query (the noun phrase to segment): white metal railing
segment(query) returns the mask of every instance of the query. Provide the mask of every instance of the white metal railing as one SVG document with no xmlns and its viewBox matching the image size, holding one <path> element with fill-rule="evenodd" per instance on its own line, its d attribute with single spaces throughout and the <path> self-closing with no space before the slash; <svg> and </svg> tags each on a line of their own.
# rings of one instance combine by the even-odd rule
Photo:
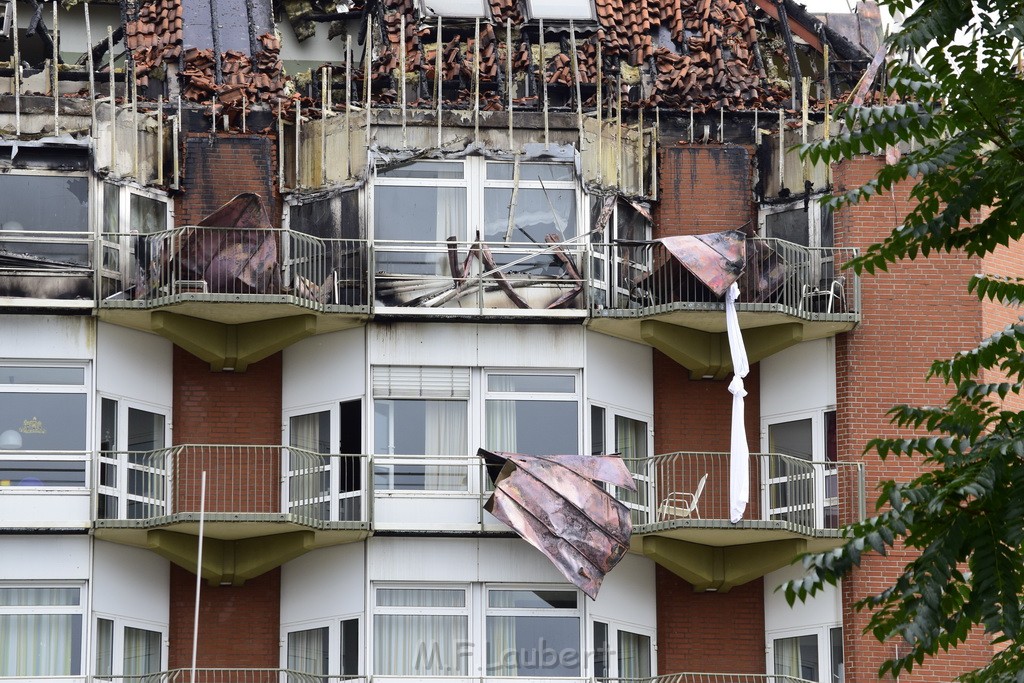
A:
<svg viewBox="0 0 1024 683">
<path fill-rule="evenodd" d="M 0 451 L 0 491 L 27 491 L 35 489 L 70 488 L 87 489 L 90 482 L 88 478 L 90 454 L 84 451 Z"/>
<path fill-rule="evenodd" d="M 372 465 L 374 490 L 377 495 L 382 493 L 414 496 L 419 494 L 433 497 L 448 494 L 478 494 L 487 491 L 484 462 L 478 456 L 422 456 L 370 455 Z"/>
<path fill-rule="evenodd" d="M 808 248 L 781 239 L 749 238 L 746 242 L 747 262 L 737 281 L 740 291 L 736 310 L 753 312 L 784 310 L 789 314 L 810 319 L 847 319 L 860 313 L 859 278 L 854 272 L 839 269 L 858 253 L 854 248 Z M 637 317 L 678 310 L 724 310 L 724 299 L 717 296 L 693 275 L 681 266 L 661 243 L 593 244 L 590 253 L 591 308 L 596 315 Z"/>
<path fill-rule="evenodd" d="M 199 668 L 193 669 L 184 668 L 139 675 L 96 676 L 90 677 L 90 681 L 116 683 L 338 683 L 345 681 L 361 682 L 368 681 L 368 677 L 318 674 L 311 674 L 289 669 L 229 668 Z"/>
<path fill-rule="evenodd" d="M 94 238 L 89 234 L 77 232 L 29 231 L 3 229 L 0 233 L 0 297 L 67 302 L 79 302 L 90 307 L 95 299 L 94 254 Z"/>
<path fill-rule="evenodd" d="M 97 520 L 145 520 L 200 512 L 200 481 L 202 472 L 207 471 L 208 487 L 205 511 L 213 518 L 223 514 L 248 516 L 287 515 L 296 522 L 316 526 L 332 523 L 366 524 L 368 511 L 366 496 L 367 473 L 365 457 L 357 455 L 327 455 L 285 446 L 182 445 L 146 452 L 100 452 L 97 458 Z"/>
<path fill-rule="evenodd" d="M 792 676 L 780 674 L 724 673 L 684 672 L 644 678 L 617 678 L 597 679 L 609 683 L 812 683 L 804 679 Z"/>
<path fill-rule="evenodd" d="M 374 304 L 380 307 L 400 307 L 404 309 L 469 309 L 507 313 L 515 311 L 551 315 L 585 309 L 585 281 L 581 268 L 585 263 L 587 245 L 574 242 L 551 242 L 543 244 L 470 241 L 402 241 L 376 240 L 373 248 Z"/>
<path fill-rule="evenodd" d="M 754 453 L 749 456 L 749 500 L 745 520 L 757 523 L 783 524 L 800 530 L 823 531 L 838 530 L 842 524 L 863 519 L 865 515 L 865 485 L 863 463 L 811 461 L 787 455 L 771 453 Z M 668 528 L 695 521 L 728 523 L 730 516 L 730 453 L 677 452 L 645 458 L 624 459 L 637 484 L 637 492 L 621 491 L 617 495 L 632 509 L 634 524 L 642 530 Z"/>
<path fill-rule="evenodd" d="M 367 244 L 365 240 L 322 239 L 302 233 L 281 229 L 251 229 L 185 226 L 149 234 L 127 233 L 106 233 L 101 236 L 103 289 L 100 304 L 109 307 L 143 306 L 149 307 L 184 301 L 239 302 L 286 302 L 321 311 L 368 307 L 367 267 Z"/>
</svg>

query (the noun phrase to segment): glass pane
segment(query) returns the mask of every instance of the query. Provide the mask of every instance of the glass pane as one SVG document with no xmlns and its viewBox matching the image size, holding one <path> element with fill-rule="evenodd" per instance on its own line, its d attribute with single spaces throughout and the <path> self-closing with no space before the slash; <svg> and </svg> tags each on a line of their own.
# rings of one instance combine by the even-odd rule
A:
<svg viewBox="0 0 1024 683">
<path fill-rule="evenodd" d="M 577 609 L 577 595 L 575 591 L 543 591 L 521 590 L 490 590 L 489 595 L 489 606 L 493 608 L 553 609 Z"/>
<path fill-rule="evenodd" d="M 341 659 L 340 674 L 343 676 L 353 676 L 358 675 L 359 669 L 359 619 L 350 619 L 341 622 Z"/>
<path fill-rule="evenodd" d="M 805 419 L 773 424 L 768 426 L 769 452 L 783 454 L 800 458 L 808 461 L 813 459 L 813 446 L 812 419 Z"/>
<path fill-rule="evenodd" d="M 0 606 L 74 606 L 80 604 L 80 589 L 75 587 L 59 588 L 23 588 L 0 588 Z"/>
<path fill-rule="evenodd" d="M 45 451 L 82 451 L 86 449 L 86 408 L 87 398 L 85 394 L 39 393 L 13 393 L 0 393 L 0 430 L 6 450 Z"/>
<path fill-rule="evenodd" d="M 100 450 L 108 452 L 116 450 L 116 441 L 118 432 L 117 427 L 118 402 L 112 399 L 106 398 L 101 399 Z"/>
<path fill-rule="evenodd" d="M 539 375 L 517 374 L 488 374 L 488 391 L 495 391 L 530 393 L 575 393 L 575 377 L 571 375 Z"/>
<path fill-rule="evenodd" d="M 554 454 L 578 454 L 578 406 L 575 401 L 487 400 L 486 405 L 486 448 L 490 450 L 513 452 L 531 455 Z"/>
<path fill-rule="evenodd" d="M 467 228 L 467 192 L 465 188 L 409 187 L 379 186 L 374 189 L 375 204 L 374 213 L 375 236 L 376 240 L 419 241 L 433 244 L 421 246 L 379 244 L 376 256 L 376 269 L 382 273 L 450 276 L 446 240 L 450 237 L 466 240 Z"/>
<path fill-rule="evenodd" d="M 574 169 L 572 164 L 546 163 L 520 163 L 520 181 L 572 181 L 574 177 Z M 487 162 L 487 180 L 514 180 L 514 164 L 510 162 Z"/>
<path fill-rule="evenodd" d="M 113 672 L 113 628 L 114 624 L 111 620 L 100 618 L 97 622 L 96 668 L 97 676 L 110 676 Z"/>
<path fill-rule="evenodd" d="M 374 452 L 383 455 L 466 455 L 468 451 L 468 410 L 466 401 L 453 401 L 409 399 L 398 400 L 378 399 L 375 403 L 375 437 Z"/>
<path fill-rule="evenodd" d="M 608 654 L 609 656 L 608 628 L 607 624 L 595 621 L 593 625 L 594 669 L 594 676 L 599 679 L 608 677 Z"/>
<path fill-rule="evenodd" d="M 834 247 L 834 218 L 832 208 L 827 205 L 822 205 L 820 209 L 821 213 L 821 224 L 820 247 Z"/>
<path fill-rule="evenodd" d="M 376 593 L 377 605 L 383 607 L 389 606 L 404 607 L 465 607 L 466 603 L 465 589 L 409 589 L 377 588 Z"/>
<path fill-rule="evenodd" d="M 323 411 L 291 417 L 289 424 L 289 446 L 321 454 L 330 454 L 330 411 Z"/>
<path fill-rule="evenodd" d="M 844 656 L 842 630 L 841 627 L 830 628 L 831 669 L 831 683 L 841 683 L 845 680 L 844 675 Z"/>
<path fill-rule="evenodd" d="M 40 487 L 81 487 L 85 485 L 85 475 L 86 463 L 82 461 L 0 460 L 0 487 L 9 486 Z"/>
<path fill-rule="evenodd" d="M 34 384 L 57 385 L 73 385 L 80 386 L 85 384 L 85 372 L 83 367 L 41 367 L 19 366 L 0 366 L 0 384 Z"/>
<path fill-rule="evenodd" d="M 460 615 L 409 615 L 377 614 L 374 619 L 374 671 L 379 675 L 464 676 L 469 673 L 469 661 L 472 651 L 468 644 L 468 617 Z"/>
<path fill-rule="evenodd" d="M 458 162 L 418 161 L 378 173 L 380 177 L 395 178 L 431 178 L 460 179 L 464 177 L 464 163 Z"/>
<path fill-rule="evenodd" d="M 766 214 L 765 219 L 765 225 L 766 237 L 783 239 L 804 246 L 809 246 L 809 236 L 808 213 L 801 207 L 796 209 Z"/>
<path fill-rule="evenodd" d="M 817 641 L 817 636 L 813 635 L 801 636 L 774 640 L 774 673 L 780 675 L 786 675 L 811 681 L 819 681 L 819 667 Z"/>
<path fill-rule="evenodd" d="M 597 406 L 591 406 L 591 455 L 602 455 L 606 454 L 605 445 L 605 408 Z"/>
<path fill-rule="evenodd" d="M 579 619 L 575 617 L 531 616 L 488 616 L 487 621 L 487 675 L 498 676 L 562 677 L 579 676 L 581 670 Z"/>
<path fill-rule="evenodd" d="M 548 235 L 557 236 L 555 241 L 564 242 L 576 237 L 576 193 L 574 189 L 554 189 L 520 188 L 516 197 L 514 228 L 510 236 L 510 242 L 546 245 Z M 509 209 L 513 192 L 511 188 L 486 188 L 484 192 L 485 242 L 504 242 L 508 227 Z"/>
<path fill-rule="evenodd" d="M 55 231 L 84 232 L 89 230 L 88 188 L 89 184 L 88 178 L 81 177 L 1 174 L 0 179 L 0 230 Z"/>
<path fill-rule="evenodd" d="M 101 231 L 108 233 L 115 233 L 122 232 L 120 224 L 120 187 L 110 183 L 103 183 L 103 202 L 102 209 L 103 213 Z"/>
<path fill-rule="evenodd" d="M 14 653 L 14 656 L 0 656 L 0 677 L 15 676 L 78 676 L 82 674 L 81 658 L 82 648 L 82 616 L 78 614 L 0 614 L 0 653 Z"/>
<path fill-rule="evenodd" d="M 158 632 L 130 627 L 126 627 L 124 645 L 124 665 L 123 674 L 128 675 L 141 675 L 155 673 L 161 671 L 161 655 L 162 635 Z"/>
<path fill-rule="evenodd" d="M 132 451 L 151 451 L 165 448 L 165 416 L 147 411 L 133 408 L 128 409 L 128 437 L 127 450 Z"/>
<path fill-rule="evenodd" d="M 651 674 L 651 640 L 649 636 L 629 632 L 621 630 L 618 633 L 618 674 L 620 678 L 648 678 Z"/>
<path fill-rule="evenodd" d="M 328 673 L 329 641 L 329 629 L 325 627 L 288 633 L 287 640 L 287 665 L 289 669 L 303 673 L 323 675 Z"/>
<path fill-rule="evenodd" d="M 338 453 L 345 454 L 357 455 L 362 453 L 362 401 L 358 399 L 350 401 L 341 402 L 339 406 L 339 420 L 340 428 Z"/>
<path fill-rule="evenodd" d="M 166 202 L 135 194 L 130 194 L 130 230 L 142 233 L 152 233 L 167 230 L 167 206 Z"/>
<path fill-rule="evenodd" d="M 335 196 L 290 207 L 289 229 L 327 239 L 354 239 L 362 237 L 359 213 L 359 191 L 348 191 Z"/>
</svg>

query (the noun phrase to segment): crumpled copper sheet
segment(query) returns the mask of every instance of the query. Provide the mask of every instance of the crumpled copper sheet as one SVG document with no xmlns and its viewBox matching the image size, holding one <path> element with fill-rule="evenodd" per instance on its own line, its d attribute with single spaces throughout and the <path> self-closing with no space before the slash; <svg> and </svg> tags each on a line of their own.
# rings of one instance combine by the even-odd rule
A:
<svg viewBox="0 0 1024 683">
<path fill-rule="evenodd" d="M 728 289 L 739 277 L 746 261 L 745 234 L 735 229 L 721 232 L 692 236 L 671 236 L 658 239 L 680 264 L 719 297 L 723 296 Z"/>
<path fill-rule="evenodd" d="M 635 491 L 635 482 L 621 458 L 616 455 L 602 456 L 567 455 L 529 455 L 479 450 L 477 455 L 484 459 L 496 489 L 483 507 L 544 554 L 566 578 L 592 598 L 596 597 L 604 577 L 621 559 L 628 549 L 632 530 L 629 508 L 608 493 L 599 481 Z"/>
<path fill-rule="evenodd" d="M 281 292 L 281 276 L 276 235 L 261 197 L 253 193 L 244 193 L 237 196 L 198 223 L 199 227 L 220 228 L 216 230 L 188 229 L 181 239 L 175 258 L 179 259 L 182 272 L 190 279 L 205 280 L 213 293 L 253 293 L 276 294 Z"/>
</svg>

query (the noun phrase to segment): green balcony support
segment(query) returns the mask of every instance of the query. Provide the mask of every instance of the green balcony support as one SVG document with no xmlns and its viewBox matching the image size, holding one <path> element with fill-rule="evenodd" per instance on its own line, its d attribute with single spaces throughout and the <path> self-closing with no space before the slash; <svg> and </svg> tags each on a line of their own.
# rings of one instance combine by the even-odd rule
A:
<svg viewBox="0 0 1024 683">
<path fill-rule="evenodd" d="M 715 591 L 728 592 L 732 587 L 744 584 L 790 564 L 802 553 L 806 551 L 808 544 L 805 539 L 786 539 L 725 547 L 704 545 L 675 539 L 653 536 L 642 538 L 643 554 L 691 584 L 697 592 Z"/>
<path fill-rule="evenodd" d="M 211 586 L 228 585 L 241 586 L 246 580 L 256 577 L 306 553 L 314 548 L 314 531 L 297 531 L 262 537 L 233 540 L 204 538 L 202 565 L 202 576 Z M 161 556 L 193 573 L 198 569 L 198 536 L 159 529 L 147 532 L 147 546 Z"/>
<path fill-rule="evenodd" d="M 209 363 L 213 371 L 232 370 L 238 372 L 246 371 L 248 365 L 263 359 L 315 333 L 317 328 L 316 316 L 309 314 L 276 319 L 233 324 L 222 323 L 163 311 L 152 312 L 152 330 L 201 359 Z"/>
<path fill-rule="evenodd" d="M 640 336 L 643 342 L 657 349 L 690 371 L 694 379 L 708 378 L 725 379 L 732 369 L 727 332 L 710 332 L 659 321 L 646 320 L 641 322 Z M 777 325 L 745 329 L 743 336 L 749 362 L 754 363 L 804 340 L 803 326 L 799 323 L 786 323 Z"/>
</svg>

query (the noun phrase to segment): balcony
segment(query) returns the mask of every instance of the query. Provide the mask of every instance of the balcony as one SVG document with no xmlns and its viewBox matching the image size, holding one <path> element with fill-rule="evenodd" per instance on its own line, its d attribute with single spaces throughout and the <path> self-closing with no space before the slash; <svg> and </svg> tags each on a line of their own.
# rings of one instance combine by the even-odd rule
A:
<svg viewBox="0 0 1024 683">
<path fill-rule="evenodd" d="M 243 370 L 248 363 L 255 362 L 308 335 L 344 329 L 362 324 L 368 318 L 367 247 L 365 240 L 322 239 L 289 230 L 187 226 L 148 234 L 105 233 L 99 241 L 102 252 L 100 318 L 114 323 L 161 334 L 219 369 Z"/>
<path fill-rule="evenodd" d="M 281 446 L 183 445 L 155 451 L 141 452 L 101 452 L 96 463 L 96 538 L 149 548 L 189 570 L 196 571 L 199 527 L 202 510 L 205 538 L 202 576 L 214 583 L 241 583 L 315 548 L 363 540 L 369 533 L 369 512 L 365 495 L 366 459 L 356 455 L 327 455 Z M 207 478 L 206 498 L 202 501 L 201 480 L 204 471 Z"/>
<path fill-rule="evenodd" d="M 91 526 L 90 507 L 89 453 L 72 451 L 0 450 L 0 528 L 11 530 L 41 529 L 86 530 Z"/>
<path fill-rule="evenodd" d="M 810 461 L 782 454 L 750 454 L 749 466 L 749 502 L 743 519 L 734 525 L 729 519 L 730 457 L 729 453 L 674 453 L 646 458 L 625 460 L 637 483 L 638 492 L 618 491 L 619 498 L 632 510 L 634 524 L 633 551 L 645 554 L 694 585 L 695 589 L 724 591 L 787 565 L 800 553 L 826 550 L 842 545 L 841 525 L 865 518 L 865 484 L 863 463 Z"/>
<path fill-rule="evenodd" d="M 689 370 L 696 377 L 724 378 L 731 370 L 723 300 L 683 266 L 662 243 L 592 244 L 590 268 L 591 288 L 589 325 L 597 331 L 655 347 Z M 779 239 L 746 238 L 742 271 L 736 281 L 741 291 L 736 307 L 750 362 L 754 362 L 799 342 L 834 336 L 854 328 L 860 319 L 859 278 L 852 272 L 839 273 L 839 267 L 857 254 L 854 248 L 809 248 Z"/>
<path fill-rule="evenodd" d="M 286 669 L 224 668 L 196 668 L 194 674 L 191 669 L 176 669 L 141 675 L 96 676 L 95 680 L 116 683 L 338 683 L 345 681 L 359 683 L 371 679 L 367 676 L 312 674 Z M 718 673 L 687 672 L 637 678 L 593 678 L 577 677 L 546 679 L 563 683 L 584 683 L 597 680 L 606 683 L 813 683 L 802 678 L 778 674 Z M 451 677 L 431 676 L 430 680 L 458 683 L 482 683 L 509 679 L 499 677 Z"/>
<path fill-rule="evenodd" d="M 29 231 L 3 228 L 0 234 L 0 308 L 92 309 L 95 305 L 94 240 L 90 235 L 80 232 Z"/>
<path fill-rule="evenodd" d="M 391 240 L 376 240 L 373 249 L 374 297 L 374 313 L 403 316 L 441 316 L 453 318 L 508 317 L 531 318 L 582 318 L 586 315 L 585 282 L 579 267 L 585 262 L 586 246 L 571 242 L 559 242 L 549 235 L 550 241 L 542 244 L 515 242 L 460 242 L 453 239 L 446 242 L 403 242 Z"/>
</svg>

